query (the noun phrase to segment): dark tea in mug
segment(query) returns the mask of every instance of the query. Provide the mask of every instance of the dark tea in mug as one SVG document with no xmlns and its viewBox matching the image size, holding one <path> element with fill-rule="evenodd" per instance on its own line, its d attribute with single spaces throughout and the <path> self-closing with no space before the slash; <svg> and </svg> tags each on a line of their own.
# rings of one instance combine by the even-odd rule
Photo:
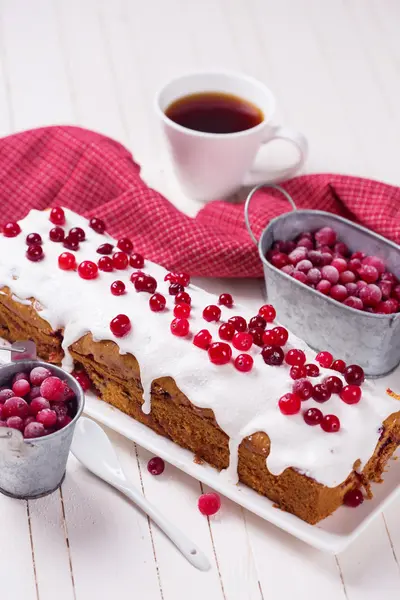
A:
<svg viewBox="0 0 400 600">
<path fill-rule="evenodd" d="M 174 122 L 188 129 L 206 133 L 223 134 L 235 133 L 250 129 L 260 124 L 264 119 L 264 114 L 256 105 L 235 95 L 218 92 L 203 92 L 184 96 L 171 103 L 165 111 L 166 116 Z"/>
</svg>

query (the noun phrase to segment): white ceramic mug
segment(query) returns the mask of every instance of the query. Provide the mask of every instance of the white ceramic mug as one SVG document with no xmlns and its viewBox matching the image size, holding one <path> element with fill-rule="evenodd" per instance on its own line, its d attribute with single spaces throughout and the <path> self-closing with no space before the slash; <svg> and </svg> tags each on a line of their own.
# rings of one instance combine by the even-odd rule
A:
<svg viewBox="0 0 400 600">
<path fill-rule="evenodd" d="M 267 86 L 253 78 L 241 74 L 226 72 L 200 72 L 182 76 L 172 80 L 159 91 L 156 97 L 156 110 L 164 129 L 172 155 L 175 171 L 184 190 L 190 197 L 204 202 L 229 196 L 242 186 L 280 181 L 293 175 L 303 164 L 307 155 L 307 140 L 302 134 L 288 128 L 270 124 L 275 108 L 274 96 Z M 262 122 L 250 129 L 233 133 L 208 133 L 186 128 L 176 123 L 166 116 L 165 112 L 171 103 L 182 97 L 200 92 L 219 92 L 232 94 L 250 102 L 258 107 L 264 115 Z M 256 173 L 251 171 L 257 154 L 262 146 L 276 139 L 283 139 L 294 145 L 298 151 L 298 160 L 291 166 L 272 171 L 267 168 Z"/>
</svg>

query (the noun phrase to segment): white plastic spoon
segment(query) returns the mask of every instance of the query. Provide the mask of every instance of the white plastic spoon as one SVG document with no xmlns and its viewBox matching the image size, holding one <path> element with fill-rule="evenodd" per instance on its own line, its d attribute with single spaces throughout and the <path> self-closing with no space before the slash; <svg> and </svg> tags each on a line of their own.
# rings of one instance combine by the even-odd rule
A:
<svg viewBox="0 0 400 600">
<path fill-rule="evenodd" d="M 191 564 L 200 570 L 205 571 L 210 570 L 210 564 L 206 556 L 174 525 L 167 520 L 153 505 L 149 503 L 143 495 L 129 483 L 123 471 L 110 440 L 100 426 L 88 418 L 81 417 L 77 423 L 72 443 L 71 450 L 75 457 L 89 470 L 94 474 L 116 488 L 130 499 L 146 513 L 160 528 L 169 538 Z"/>
</svg>

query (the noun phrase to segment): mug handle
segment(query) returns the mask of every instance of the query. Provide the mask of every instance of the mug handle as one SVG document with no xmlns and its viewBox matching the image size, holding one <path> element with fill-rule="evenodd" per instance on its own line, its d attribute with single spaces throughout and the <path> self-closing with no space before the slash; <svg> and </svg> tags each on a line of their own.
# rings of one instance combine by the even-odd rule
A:
<svg viewBox="0 0 400 600">
<path fill-rule="evenodd" d="M 279 139 L 287 141 L 294 145 L 297 149 L 299 154 L 298 160 L 292 165 L 271 171 L 266 169 L 265 171 L 260 170 L 254 171 L 250 170 L 245 176 L 243 186 L 251 186 L 263 183 L 272 183 L 285 180 L 289 178 L 297 172 L 303 165 L 307 157 L 308 151 L 308 144 L 307 140 L 303 134 L 287 127 L 279 126 L 273 126 L 268 131 L 268 135 L 266 139 L 262 141 L 262 146 L 270 142 Z"/>
</svg>

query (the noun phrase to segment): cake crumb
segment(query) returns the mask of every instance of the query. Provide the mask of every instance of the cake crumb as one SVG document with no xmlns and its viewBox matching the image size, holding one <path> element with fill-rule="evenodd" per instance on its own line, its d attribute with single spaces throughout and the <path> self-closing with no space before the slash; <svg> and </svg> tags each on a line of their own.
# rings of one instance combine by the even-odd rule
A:
<svg viewBox="0 0 400 600">
<path fill-rule="evenodd" d="M 395 393 L 389 388 L 388 387 L 386 391 L 388 395 L 389 395 L 395 399 L 400 401 L 400 395 Z"/>
<path fill-rule="evenodd" d="M 199 465 L 203 465 L 205 462 L 201 457 L 196 454 L 195 453 L 193 460 L 194 463 Z"/>
</svg>

